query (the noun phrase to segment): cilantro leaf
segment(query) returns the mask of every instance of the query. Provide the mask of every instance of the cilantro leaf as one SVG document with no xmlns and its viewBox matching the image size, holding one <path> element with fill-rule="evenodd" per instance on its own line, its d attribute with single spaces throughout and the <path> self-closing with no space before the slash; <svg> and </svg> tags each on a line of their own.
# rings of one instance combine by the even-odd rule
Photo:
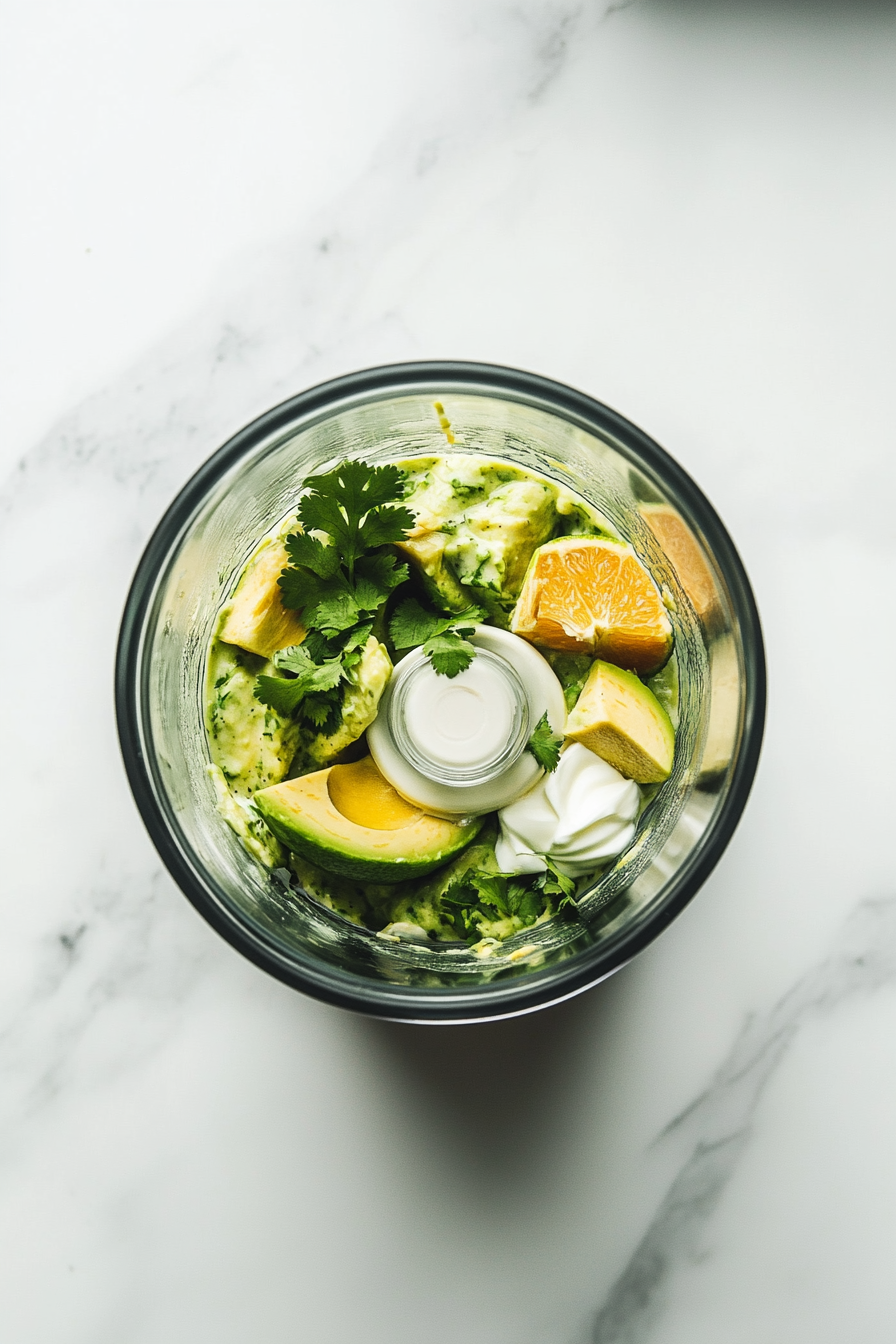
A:
<svg viewBox="0 0 896 1344">
<path fill-rule="evenodd" d="M 390 620 L 389 629 L 390 637 L 397 650 L 416 647 L 423 643 L 432 635 L 439 633 L 448 627 L 452 621 L 427 610 L 415 598 L 407 598 L 397 606 Z"/>
<path fill-rule="evenodd" d="M 321 663 L 327 659 L 336 656 L 340 651 L 338 638 L 331 639 L 325 636 L 321 630 L 311 629 L 306 635 L 305 639 L 300 647 L 305 650 L 314 662 Z"/>
<path fill-rule="evenodd" d="M 508 901 L 508 883 L 505 875 L 498 873 L 475 872 L 471 875 L 469 880 L 478 892 L 481 900 L 490 905 L 494 906 L 501 914 L 506 916 L 512 913 Z"/>
<path fill-rule="evenodd" d="M 337 658 L 315 666 L 313 672 L 309 673 L 305 679 L 308 692 L 321 692 L 335 689 L 345 677 L 341 660 Z"/>
<path fill-rule="evenodd" d="M 306 697 L 319 695 L 336 690 L 345 676 L 339 657 L 316 664 L 301 644 L 278 652 L 273 658 L 276 669 L 295 674 L 288 677 L 274 677 L 263 675 L 257 678 L 254 693 L 258 700 L 284 715 L 292 715 L 302 706 L 304 716 L 307 712 Z"/>
<path fill-rule="evenodd" d="M 352 515 L 361 516 L 373 508 L 391 503 L 404 497 L 406 482 L 405 473 L 394 464 L 374 466 L 359 460 L 346 460 L 329 472 L 307 478 L 305 483 L 309 492 L 325 496 L 334 496 Z"/>
<path fill-rule="evenodd" d="M 470 666 L 475 655 L 475 648 L 458 634 L 450 631 L 430 637 L 423 646 L 423 652 L 430 659 L 434 672 L 452 678 Z"/>
<path fill-rule="evenodd" d="M 467 876 L 469 883 L 478 890 L 481 901 L 493 906 L 504 916 L 513 916 L 519 913 L 524 902 L 531 894 L 531 882 L 517 879 L 512 875 L 501 873 L 488 873 L 480 871 Z"/>
<path fill-rule="evenodd" d="M 408 580 L 408 566 L 384 547 L 402 539 L 415 523 L 414 513 L 397 503 L 405 496 L 406 474 L 394 464 L 376 467 L 361 461 L 345 461 L 334 469 L 305 479 L 306 490 L 296 510 L 301 529 L 286 536 L 288 564 L 278 579 L 284 606 L 300 611 L 307 634 L 303 644 L 275 654 L 274 668 L 284 676 L 259 676 L 255 688 L 256 698 L 280 712 L 304 720 L 316 730 L 331 734 L 341 723 L 347 680 L 361 660 L 377 614 L 393 589 Z"/>
<path fill-rule="evenodd" d="M 276 652 L 273 656 L 274 665 L 279 670 L 290 672 L 297 676 L 303 676 L 315 666 L 316 662 L 310 655 L 307 645 L 304 643 L 291 646 Z"/>
<path fill-rule="evenodd" d="M 323 583 L 314 602 L 305 609 L 304 619 L 331 638 L 354 627 L 361 614 L 355 593 L 339 579 L 329 581 L 325 587 Z"/>
<path fill-rule="evenodd" d="M 472 624 L 481 620 L 486 616 L 483 608 L 473 605 L 458 613 L 447 615 L 427 610 L 417 599 L 409 598 L 399 604 L 390 620 L 390 636 L 397 650 L 420 646 L 433 636 L 457 628 L 460 633 L 462 624 L 467 623 L 462 633 L 472 633 Z"/>
<path fill-rule="evenodd" d="M 483 925 L 497 918 L 516 917 L 524 927 L 531 925 L 545 912 L 550 893 L 544 889 L 543 875 L 517 875 L 490 872 L 483 869 L 470 869 L 460 877 L 455 877 L 439 898 L 440 907 L 459 937 L 475 943 L 482 935 Z"/>
<path fill-rule="evenodd" d="M 576 884 L 574 880 L 561 872 L 546 854 L 539 854 L 546 865 L 546 870 L 537 876 L 535 884 L 547 897 L 560 896 L 560 900 L 557 907 L 558 912 L 568 908 L 572 914 L 577 913 L 577 904 L 575 898 Z"/>
<path fill-rule="evenodd" d="M 475 920 L 485 918 L 485 914 L 478 906 L 478 893 L 469 880 L 469 873 L 459 877 L 455 877 L 439 898 L 440 905 L 459 937 L 466 940 L 477 941 L 480 935 Z"/>
<path fill-rule="evenodd" d="M 359 609 L 374 613 L 386 599 L 392 590 L 408 579 L 409 573 L 407 564 L 399 562 L 394 555 L 385 552 L 381 552 L 361 558 L 355 568 L 355 593 Z"/>
<path fill-rule="evenodd" d="M 448 886 L 441 894 L 439 898 L 440 905 L 459 910 L 466 908 L 476 901 L 477 894 L 466 874 L 462 876 L 453 878 Z"/>
<path fill-rule="evenodd" d="M 329 735 L 335 732 L 341 724 L 343 695 L 331 693 L 327 695 L 321 694 L 308 694 L 302 704 L 302 714 L 312 725 L 325 735 Z"/>
<path fill-rule="evenodd" d="M 468 667 L 475 655 L 475 647 L 464 638 L 474 632 L 475 623 L 484 617 L 484 611 L 476 606 L 470 606 L 462 612 L 447 616 L 425 609 L 417 599 L 409 598 L 398 605 L 390 622 L 390 636 L 397 650 L 420 646 L 437 673 L 453 677 Z"/>
<path fill-rule="evenodd" d="M 558 764 L 563 738 L 553 732 L 546 711 L 537 724 L 525 748 L 536 760 L 543 769 L 549 772 L 556 770 Z"/>
<path fill-rule="evenodd" d="M 343 651 L 346 656 L 357 652 L 359 657 L 370 636 L 373 626 L 373 621 L 365 621 L 348 631 L 343 646 Z M 343 658 L 344 665 L 348 665 L 347 658 Z"/>
<path fill-rule="evenodd" d="M 256 680 L 254 691 L 255 698 L 284 717 L 291 717 L 300 706 L 305 696 L 305 687 L 300 679 L 290 679 L 260 675 Z"/>
<path fill-rule="evenodd" d="M 524 889 L 523 894 L 517 906 L 515 912 L 525 926 L 532 925 L 544 911 L 545 907 L 544 894 L 535 887 Z"/>
<path fill-rule="evenodd" d="M 405 535 L 416 525 L 416 518 L 413 512 L 407 508 L 394 506 L 388 507 L 384 506 L 373 509 L 359 528 L 359 540 L 364 549 L 370 549 L 387 544 L 393 544 L 404 539 Z"/>
<path fill-rule="evenodd" d="M 316 625 L 315 614 L 317 605 L 322 599 L 326 600 L 335 592 L 349 590 L 350 586 L 346 578 L 338 572 L 330 578 L 324 578 L 308 568 L 293 567 L 284 569 L 278 581 L 284 606 L 303 612 L 303 620 L 306 625 Z"/>
<path fill-rule="evenodd" d="M 517 881 L 509 880 L 507 884 L 507 893 L 506 898 L 511 914 L 520 915 L 525 902 L 532 899 L 532 889 L 530 885 Z"/>
<path fill-rule="evenodd" d="M 335 546 L 327 545 L 303 532 L 289 534 L 285 543 L 291 565 L 306 567 L 322 578 L 330 578 L 335 574 L 339 566 L 339 553 Z"/>
<path fill-rule="evenodd" d="M 322 531 L 327 533 L 349 575 L 353 575 L 355 561 L 366 551 L 373 547 L 400 540 L 416 523 L 412 511 L 393 503 L 404 496 L 405 474 L 393 465 L 374 467 L 359 461 L 346 461 L 329 472 L 306 478 L 307 493 L 298 504 L 298 515 L 306 531 Z"/>
<path fill-rule="evenodd" d="M 297 645 L 275 653 L 273 660 L 276 669 L 294 673 L 308 691 L 327 691 L 338 685 L 343 676 L 341 663 L 338 658 L 329 659 L 321 663 L 314 662 L 303 645 Z"/>
<path fill-rule="evenodd" d="M 317 530 L 328 534 L 331 544 L 346 564 L 351 566 L 355 558 L 355 543 L 357 538 L 359 506 L 362 515 L 368 510 L 360 503 L 361 485 L 356 484 L 356 477 L 366 478 L 366 472 L 360 463 L 344 463 L 341 467 L 325 474 L 308 478 L 305 482 L 308 492 L 301 500 L 297 512 L 306 531 Z"/>
</svg>

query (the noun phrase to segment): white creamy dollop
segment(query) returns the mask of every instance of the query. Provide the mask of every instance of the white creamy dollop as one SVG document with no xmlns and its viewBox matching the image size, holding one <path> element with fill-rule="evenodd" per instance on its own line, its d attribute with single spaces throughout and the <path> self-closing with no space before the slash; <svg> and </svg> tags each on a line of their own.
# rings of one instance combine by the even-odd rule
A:
<svg viewBox="0 0 896 1344">
<path fill-rule="evenodd" d="M 496 859 L 502 872 L 519 874 L 544 871 L 546 865 L 540 855 L 545 853 L 565 875 L 579 878 L 622 851 L 632 842 L 641 795 L 637 785 L 580 743 L 571 743 L 562 753 L 556 772 L 544 776 L 527 794 L 497 812 L 501 830 L 496 846 Z"/>
</svg>

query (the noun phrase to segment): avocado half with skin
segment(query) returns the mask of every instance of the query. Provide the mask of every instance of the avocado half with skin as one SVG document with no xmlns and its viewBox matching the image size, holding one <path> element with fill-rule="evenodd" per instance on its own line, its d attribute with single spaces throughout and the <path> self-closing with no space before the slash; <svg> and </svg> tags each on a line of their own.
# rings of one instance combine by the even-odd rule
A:
<svg viewBox="0 0 896 1344">
<path fill-rule="evenodd" d="M 362 881 L 393 883 L 424 876 L 451 859 L 475 838 L 483 823 L 480 817 L 454 822 L 434 817 L 405 801 L 380 773 L 370 756 L 354 763 L 334 766 L 261 790 L 254 795 L 255 804 L 271 831 L 291 850 L 332 873 Z"/>
</svg>

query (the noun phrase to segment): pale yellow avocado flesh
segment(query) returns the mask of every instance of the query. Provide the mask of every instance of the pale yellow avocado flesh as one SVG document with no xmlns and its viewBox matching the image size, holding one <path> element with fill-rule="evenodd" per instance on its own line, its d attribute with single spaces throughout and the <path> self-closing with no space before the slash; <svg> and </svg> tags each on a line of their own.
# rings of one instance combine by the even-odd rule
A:
<svg viewBox="0 0 896 1344">
<path fill-rule="evenodd" d="M 585 746 L 604 759 L 622 774 L 638 783 L 660 783 L 670 776 L 674 757 L 674 730 L 669 716 L 652 692 L 635 674 L 599 660 L 594 663 L 578 700 L 567 721 L 566 736 Z"/>
<path fill-rule="evenodd" d="M 273 538 L 261 546 L 251 560 L 239 584 L 218 633 L 218 638 L 267 659 L 275 652 L 302 642 L 306 632 L 297 613 L 283 606 L 278 580 L 289 559 L 284 542 Z"/>
</svg>

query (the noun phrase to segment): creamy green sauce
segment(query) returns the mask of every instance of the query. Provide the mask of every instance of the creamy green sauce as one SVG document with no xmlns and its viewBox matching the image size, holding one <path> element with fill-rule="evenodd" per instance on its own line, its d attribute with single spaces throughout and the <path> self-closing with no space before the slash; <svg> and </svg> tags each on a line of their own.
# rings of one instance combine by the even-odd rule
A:
<svg viewBox="0 0 896 1344">
<path fill-rule="evenodd" d="M 257 676 L 274 672 L 271 662 L 214 637 L 209 649 L 205 701 L 211 777 L 220 812 L 250 854 L 269 869 L 288 863 L 307 895 L 349 920 L 389 937 L 391 925 L 415 928 L 436 941 L 456 941 L 458 936 L 438 901 L 450 882 L 473 868 L 497 872 L 494 849 L 497 827 L 491 820 L 473 845 L 428 878 L 387 885 L 349 881 L 333 875 L 296 856 L 287 856 L 251 803 L 258 790 L 363 753 L 363 734 L 376 715 L 379 699 L 392 671 L 392 664 L 381 622 L 351 676 L 338 729 L 329 735 L 314 733 L 260 703 L 253 694 Z M 475 602 L 485 607 L 492 622 L 505 628 L 534 550 L 548 540 L 563 535 L 615 536 L 605 518 L 569 490 L 512 464 L 463 453 L 398 461 L 409 479 L 405 501 L 417 516 L 417 531 L 402 547 L 424 592 L 442 608 L 459 611 Z M 574 706 L 593 661 L 587 656 L 542 650 L 563 686 L 568 710 Z M 648 682 L 677 725 L 678 691 L 675 656 Z M 483 918 L 478 926 L 482 940 L 502 940 L 529 927 L 519 916 Z M 268 534 L 281 539 L 292 526 L 294 515 Z M 535 925 L 557 913 L 547 897 Z M 222 609 L 219 630 L 231 604 Z"/>
</svg>

